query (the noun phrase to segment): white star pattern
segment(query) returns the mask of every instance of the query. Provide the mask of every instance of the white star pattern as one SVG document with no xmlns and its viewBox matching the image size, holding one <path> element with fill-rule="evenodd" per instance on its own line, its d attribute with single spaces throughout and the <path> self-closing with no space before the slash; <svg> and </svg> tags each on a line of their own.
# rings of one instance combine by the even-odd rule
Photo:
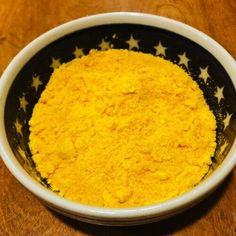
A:
<svg viewBox="0 0 236 236">
<path fill-rule="evenodd" d="M 37 93 L 38 88 L 42 83 L 39 76 L 34 76 L 32 77 L 33 81 L 31 86 L 34 87 L 34 88 Z"/>
<path fill-rule="evenodd" d="M 225 128 L 229 125 L 231 117 L 232 117 L 232 114 L 227 113 L 225 119 L 223 121 L 224 125 L 224 129 L 227 129 Z"/>
<path fill-rule="evenodd" d="M 160 40 L 157 46 L 154 46 L 154 49 L 156 49 L 156 55 L 161 55 L 166 56 L 165 50 L 166 52 L 167 47 L 164 47 L 161 42 Z"/>
<path fill-rule="evenodd" d="M 202 78 L 206 84 L 208 78 L 210 77 L 208 73 L 208 65 L 205 69 L 200 67 L 200 71 L 199 78 Z"/>
<path fill-rule="evenodd" d="M 22 124 L 20 123 L 18 119 L 14 122 L 14 125 L 17 133 L 20 134 L 21 134 L 22 137 Z"/>
<path fill-rule="evenodd" d="M 181 65 L 185 65 L 187 69 L 188 65 L 188 62 L 191 60 L 186 56 L 186 52 L 185 51 L 182 55 L 178 55 L 179 59 L 180 59 L 178 64 Z"/>
<path fill-rule="evenodd" d="M 18 147 L 18 151 L 21 156 L 25 158 L 23 159 L 26 159 L 26 157 L 25 153 L 19 145 Z"/>
<path fill-rule="evenodd" d="M 24 112 L 26 111 L 26 107 L 28 104 L 27 99 L 26 101 L 25 96 L 21 96 L 23 97 L 19 97 L 20 107 L 21 108 L 22 108 Z"/>
<path fill-rule="evenodd" d="M 76 58 L 78 58 L 84 55 L 83 48 L 81 48 L 75 47 L 75 49 L 73 53 Z"/>
<path fill-rule="evenodd" d="M 220 103 L 221 99 L 224 99 L 223 91 L 224 89 L 224 85 L 223 87 L 219 88 L 221 87 L 217 87 L 217 90 L 215 94 L 215 98 L 216 96 L 218 100 L 218 103 Z"/>
<path fill-rule="evenodd" d="M 220 153 L 220 155 L 223 154 L 223 153 L 226 149 L 228 145 L 228 142 L 226 140 L 225 142 L 221 147 L 219 155 Z"/>
<path fill-rule="evenodd" d="M 134 39 L 131 33 L 130 38 L 130 39 L 126 41 L 125 41 L 129 46 L 129 50 L 133 49 L 131 48 L 135 48 L 139 49 L 139 44 L 138 46 L 139 40 Z"/>
<path fill-rule="evenodd" d="M 60 60 L 61 59 L 55 59 L 53 56 L 52 58 L 52 62 L 50 66 L 52 69 L 56 69 L 57 68 L 61 65 Z"/>
<path fill-rule="evenodd" d="M 99 44 L 99 48 L 100 47 L 102 51 L 108 50 L 110 48 L 109 44 L 111 43 L 109 42 L 108 42 L 103 39 L 102 38 L 102 42 Z"/>
</svg>

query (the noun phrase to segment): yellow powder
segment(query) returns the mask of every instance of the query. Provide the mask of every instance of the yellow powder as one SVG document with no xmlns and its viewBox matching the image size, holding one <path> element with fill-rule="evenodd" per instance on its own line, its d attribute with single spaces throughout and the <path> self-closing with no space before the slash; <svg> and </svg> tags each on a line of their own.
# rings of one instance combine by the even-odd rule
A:
<svg viewBox="0 0 236 236">
<path fill-rule="evenodd" d="M 59 194 L 68 199 L 87 204 L 106 207 L 132 207 L 146 205 L 164 201 L 190 190 L 199 183 L 208 170 L 216 145 L 216 123 L 215 118 L 205 101 L 202 92 L 189 75 L 176 65 L 161 58 L 139 52 L 121 50 L 93 51 L 88 55 L 64 64 L 54 71 L 47 86 L 34 110 L 30 123 L 30 147 L 36 166 L 42 177 L 46 178 L 54 190 L 60 190 Z"/>
</svg>

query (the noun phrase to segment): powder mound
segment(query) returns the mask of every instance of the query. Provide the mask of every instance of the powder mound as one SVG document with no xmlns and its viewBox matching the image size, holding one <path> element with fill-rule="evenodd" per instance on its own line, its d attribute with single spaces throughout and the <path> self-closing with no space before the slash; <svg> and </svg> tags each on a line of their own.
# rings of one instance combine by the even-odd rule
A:
<svg viewBox="0 0 236 236">
<path fill-rule="evenodd" d="M 37 170 L 41 173 L 42 177 L 47 179 L 53 190 L 59 190 L 59 194 L 71 200 L 90 205 L 106 207 L 131 207 L 147 205 L 164 201 L 190 190 L 199 183 L 207 172 L 216 147 L 216 121 L 205 100 L 202 92 L 195 81 L 181 68 L 166 60 L 152 55 L 134 51 L 112 49 L 107 51 L 100 51 L 92 50 L 89 55 L 83 57 L 64 64 L 54 71 L 47 85 L 34 109 L 30 123 L 30 147 Z"/>
</svg>

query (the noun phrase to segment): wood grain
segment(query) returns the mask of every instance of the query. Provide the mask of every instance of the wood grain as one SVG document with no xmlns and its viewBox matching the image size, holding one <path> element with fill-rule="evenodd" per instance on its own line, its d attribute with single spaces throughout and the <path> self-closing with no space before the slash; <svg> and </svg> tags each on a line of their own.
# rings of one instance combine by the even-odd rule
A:
<svg viewBox="0 0 236 236">
<path fill-rule="evenodd" d="M 236 0 L 160 0 L 107 0 L 101 1 L 95 0 L 59 0 L 55 1 L 51 0 L 0 0 L 0 72 L 1 74 L 13 57 L 25 46 L 36 37 L 50 29 L 62 23 L 84 16 L 103 12 L 124 11 L 132 11 L 150 13 L 169 17 L 191 25 L 211 36 L 230 52 L 236 59 Z M 16 180 L 9 172 L 0 160 L 0 235 L 43 235 L 47 236 L 56 235 L 236 235 L 236 193 L 235 189 L 236 181 L 236 169 L 217 190 L 204 201 L 195 207 L 181 214 L 170 219 L 148 225 L 132 227 L 112 227 L 96 226 L 72 220 L 57 214 L 48 209 L 43 205 Z"/>
</svg>

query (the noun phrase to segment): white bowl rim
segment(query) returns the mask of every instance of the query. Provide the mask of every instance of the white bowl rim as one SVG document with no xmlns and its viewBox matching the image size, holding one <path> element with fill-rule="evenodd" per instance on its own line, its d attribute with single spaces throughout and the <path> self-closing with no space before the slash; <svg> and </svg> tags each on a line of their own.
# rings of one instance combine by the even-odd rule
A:
<svg viewBox="0 0 236 236">
<path fill-rule="evenodd" d="M 221 63 L 229 75 L 236 89 L 236 65 L 232 56 L 221 46 L 214 40 L 205 34 L 192 27 L 185 24 L 165 17 L 142 13 L 130 12 L 112 12 L 89 16 L 74 20 L 54 28 L 38 37 L 19 52 L 15 58 L 13 59 L 4 72 L 0 81 L 0 154 L 4 162 L 12 174 L 29 190 L 41 199 L 51 205 L 76 215 L 79 215 L 90 218 L 98 218 L 106 220 L 129 220 L 140 219 L 144 217 L 159 216 L 167 214 L 176 209 L 179 209 L 191 204 L 205 196 L 208 192 L 214 190 L 232 170 L 236 163 L 236 140 L 226 158 L 218 169 L 209 177 L 191 191 L 173 199 L 157 204 L 141 207 L 116 209 L 112 208 L 103 208 L 84 205 L 67 200 L 48 190 L 32 179 L 24 169 L 20 165 L 16 159 L 8 143 L 5 130 L 4 119 L 4 111 L 7 93 L 15 77 L 24 64 L 36 53 L 45 46 L 59 38 L 75 31 L 94 26 L 107 24 L 126 23 L 152 26 L 165 29 L 176 33 L 192 40 L 200 45 L 214 55 L 217 60 Z"/>
</svg>

